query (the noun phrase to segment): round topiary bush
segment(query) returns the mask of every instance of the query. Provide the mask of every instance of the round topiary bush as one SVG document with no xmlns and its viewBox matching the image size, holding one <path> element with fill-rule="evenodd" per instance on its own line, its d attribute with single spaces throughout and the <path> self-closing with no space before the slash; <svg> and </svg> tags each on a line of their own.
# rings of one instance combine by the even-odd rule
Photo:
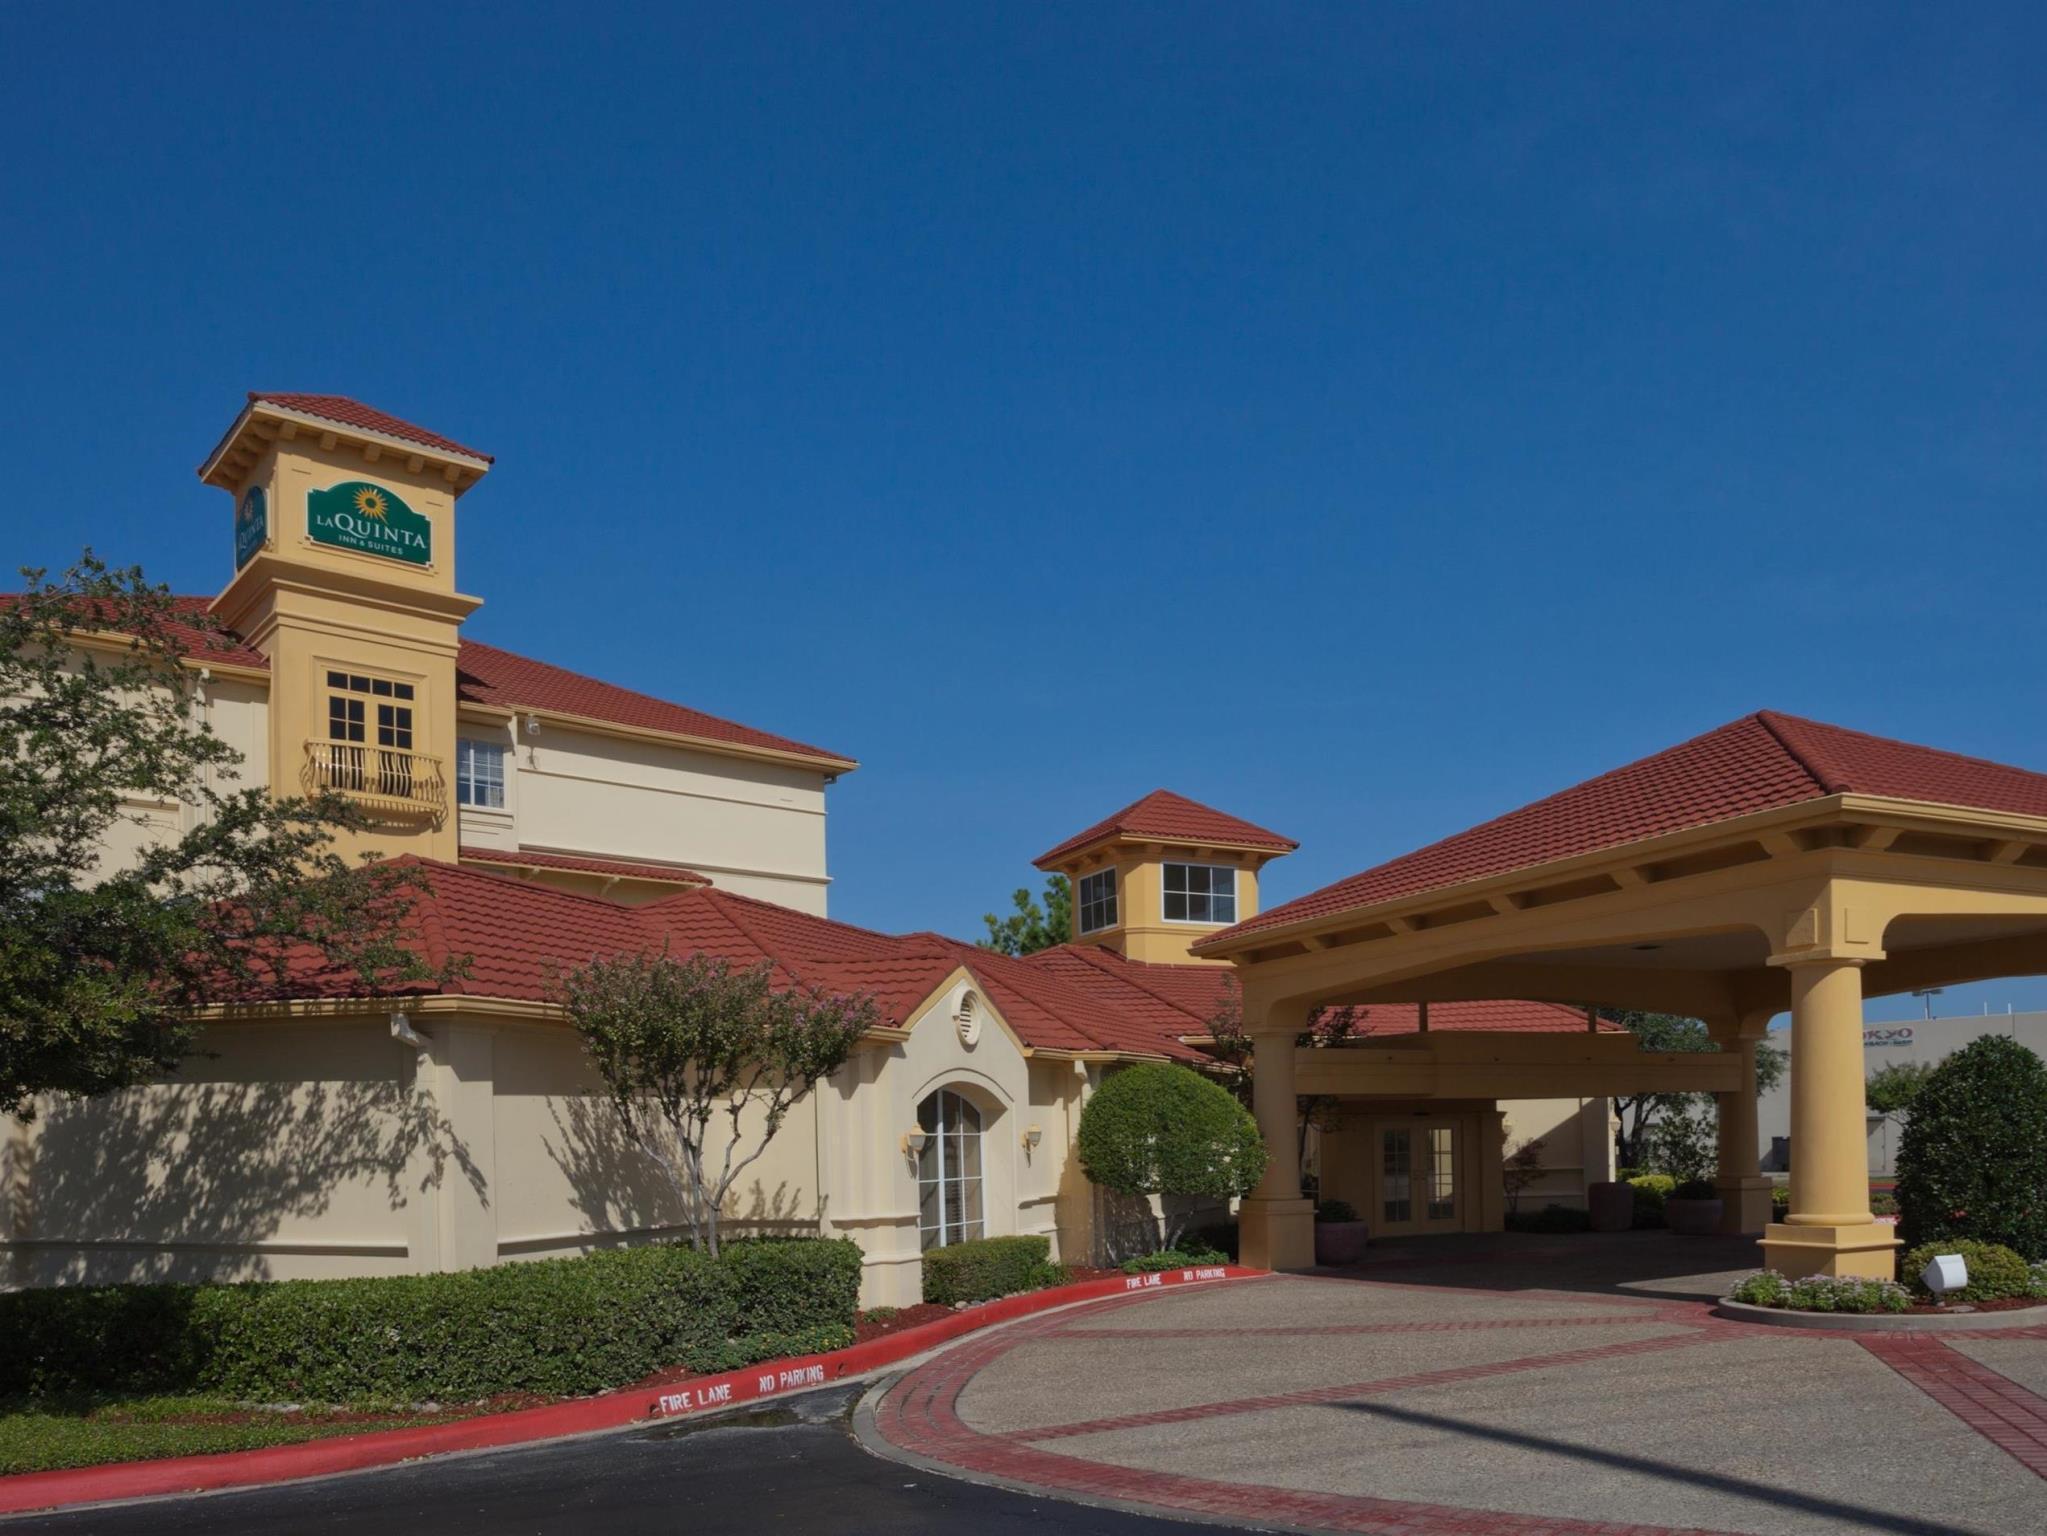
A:
<svg viewBox="0 0 2047 1536">
<path fill-rule="evenodd" d="M 1949 1057 L 1928 1077 L 1915 1100 L 1899 1146 L 1896 1195 L 1903 1239 L 1909 1246 L 1968 1238 L 2009 1247 L 2027 1259 L 2047 1256 L 2047 1067 L 2034 1052 L 2006 1037 L 1986 1035 Z"/>
<path fill-rule="evenodd" d="M 1187 1067 L 1162 1063 L 1134 1065 L 1109 1075 L 1084 1107 L 1075 1144 L 1082 1167 L 1093 1183 L 1125 1196 L 1178 1195 L 1227 1199 L 1250 1192 L 1264 1172 L 1268 1156 L 1254 1119 L 1228 1091 Z"/>
</svg>

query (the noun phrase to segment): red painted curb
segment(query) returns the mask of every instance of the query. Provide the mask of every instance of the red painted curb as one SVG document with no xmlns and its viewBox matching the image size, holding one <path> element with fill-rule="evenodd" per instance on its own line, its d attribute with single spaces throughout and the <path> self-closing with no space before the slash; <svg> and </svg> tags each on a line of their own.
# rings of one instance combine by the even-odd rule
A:
<svg viewBox="0 0 2047 1536">
<path fill-rule="evenodd" d="M 431 1426 L 370 1432 L 269 1448 L 0 1476 L 0 1515 L 72 1505 L 275 1483 L 378 1467 L 456 1451 L 522 1444 L 663 1418 L 681 1417 L 820 1386 L 907 1358 L 980 1328 L 1070 1303 L 1174 1286 L 1256 1276 L 1265 1273 L 1232 1264 L 1099 1279 L 998 1300 L 901 1332 L 830 1353 L 772 1361 L 654 1389 L 627 1389 L 573 1401 Z"/>
</svg>

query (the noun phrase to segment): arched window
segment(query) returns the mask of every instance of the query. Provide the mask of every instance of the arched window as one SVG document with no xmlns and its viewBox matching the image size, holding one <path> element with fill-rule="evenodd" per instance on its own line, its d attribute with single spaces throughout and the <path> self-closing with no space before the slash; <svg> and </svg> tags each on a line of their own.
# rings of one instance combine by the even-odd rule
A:
<svg viewBox="0 0 2047 1536">
<path fill-rule="evenodd" d="M 926 1137 L 918 1157 L 920 1231 L 921 1247 L 926 1250 L 984 1236 L 982 1181 L 981 1114 L 974 1104 L 953 1091 L 939 1090 L 928 1096 L 918 1108 L 918 1122 Z"/>
</svg>

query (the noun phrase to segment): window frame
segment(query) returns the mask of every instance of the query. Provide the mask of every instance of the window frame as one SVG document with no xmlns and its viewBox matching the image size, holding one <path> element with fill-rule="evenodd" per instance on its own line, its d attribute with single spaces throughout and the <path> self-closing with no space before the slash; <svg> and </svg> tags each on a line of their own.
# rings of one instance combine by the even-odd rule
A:
<svg viewBox="0 0 2047 1536">
<path fill-rule="evenodd" d="M 1120 887 L 1115 866 L 1111 865 L 1079 877 L 1074 883 L 1073 908 L 1076 937 L 1110 930 L 1118 926 L 1120 919 Z M 1084 892 L 1089 882 L 1107 880 L 1108 894 L 1106 898 L 1107 920 L 1091 926 L 1086 923 L 1085 913 L 1089 902 Z"/>
<path fill-rule="evenodd" d="M 503 812 L 508 810 L 508 779 L 506 764 L 509 752 L 503 743 L 482 738 L 457 736 L 455 768 L 456 804 L 466 810 Z M 472 769 L 475 756 L 480 753 L 491 753 L 495 766 L 495 780 L 488 787 L 494 787 L 497 797 L 494 802 L 468 798 L 475 779 Z"/>
<path fill-rule="evenodd" d="M 1238 865 L 1206 863 L 1189 860 L 1162 860 L 1160 866 L 1160 917 L 1163 922 L 1189 926 L 1229 926 L 1238 921 L 1240 886 Z M 1226 873 L 1231 877 L 1227 894 L 1231 915 L 1226 918 L 1173 917 L 1167 912 L 1168 898 L 1176 893 L 1189 901 L 1198 894 L 1213 904 L 1220 894 L 1213 888 L 1212 877 L 1217 872 Z M 1169 872 L 1175 869 L 1204 869 L 1211 873 L 1211 889 L 1200 894 L 1184 889 L 1177 893 L 1170 890 L 1168 880 Z"/>
<path fill-rule="evenodd" d="M 917 1120 L 920 1130 L 925 1130 L 926 1140 L 918 1152 L 916 1173 L 920 1252 L 928 1252 L 987 1236 L 987 1145 L 985 1139 L 988 1116 L 978 1103 L 956 1088 L 941 1086 L 918 1102 Z M 964 1158 L 965 1130 L 948 1129 L 954 1122 L 947 1112 L 954 1105 L 972 1115 L 973 1158 Z M 947 1191 L 950 1184 L 959 1186 L 961 1213 L 957 1223 L 948 1219 Z M 924 1218 L 924 1195 L 927 1188 L 936 1190 L 937 1225 L 927 1225 Z M 956 1137 L 960 1142 L 962 1167 L 948 1169 L 947 1144 Z M 933 1126 L 926 1131 L 924 1125 L 926 1106 L 932 1107 Z M 934 1177 L 926 1178 L 926 1165 L 934 1169 Z"/>
</svg>

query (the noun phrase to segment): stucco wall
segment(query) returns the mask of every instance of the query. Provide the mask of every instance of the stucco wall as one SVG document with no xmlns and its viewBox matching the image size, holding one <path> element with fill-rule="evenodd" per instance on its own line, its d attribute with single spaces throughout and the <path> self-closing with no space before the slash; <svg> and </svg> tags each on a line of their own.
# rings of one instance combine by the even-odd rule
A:
<svg viewBox="0 0 2047 1536">
<path fill-rule="evenodd" d="M 342 1021 L 233 1024 L 208 1029 L 177 1079 L 87 1102 L 49 1099 L 31 1122 L 0 1121 L 0 1231 L 9 1283 L 326 1277 L 464 1268 L 676 1233 L 686 1218 L 658 1165 L 627 1138 L 573 1036 L 562 1026 L 444 1016 L 416 1022 L 425 1050 L 397 1042 L 382 1015 Z M 815 1103 L 797 1107 L 727 1200 L 727 1232 L 819 1230 Z M 741 1147 L 753 1144 L 761 1116 L 748 1111 Z"/>
<path fill-rule="evenodd" d="M 823 916 L 826 910 L 825 780 L 821 773 L 788 765 L 755 762 L 656 743 L 580 731 L 549 722 L 535 735 L 522 734 L 507 758 L 506 807 L 502 813 L 462 810 L 462 839 L 465 843 L 685 865 L 711 877 L 721 887 Z M 508 739 L 503 724 L 464 720 L 463 736 L 500 743 Z"/>
</svg>

